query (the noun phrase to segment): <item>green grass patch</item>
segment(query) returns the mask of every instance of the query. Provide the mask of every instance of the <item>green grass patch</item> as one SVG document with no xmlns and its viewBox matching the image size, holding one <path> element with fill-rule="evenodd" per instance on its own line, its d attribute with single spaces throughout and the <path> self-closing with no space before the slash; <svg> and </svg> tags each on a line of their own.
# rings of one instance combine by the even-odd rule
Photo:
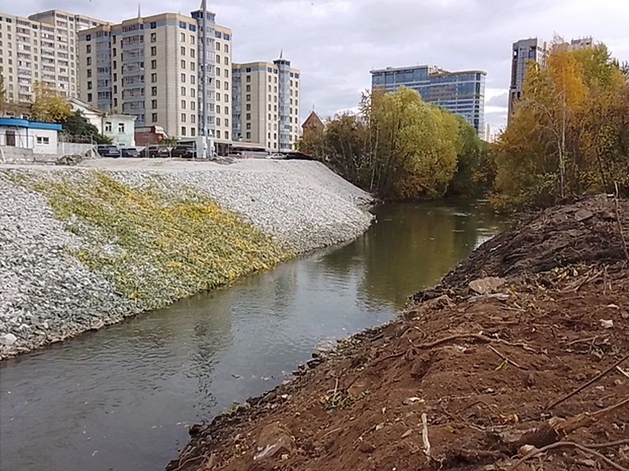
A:
<svg viewBox="0 0 629 471">
<path fill-rule="evenodd" d="M 87 241 L 86 245 L 72 254 L 91 270 L 103 274 L 123 296 L 136 301 L 141 309 L 155 309 L 182 298 L 226 284 L 244 275 L 269 268 L 294 255 L 233 212 L 224 210 L 212 199 L 200 192 L 183 186 L 177 195 L 160 188 L 159 177 L 155 176 L 140 187 L 132 187 L 121 183 L 104 172 L 93 171 L 80 175 L 65 175 L 55 172 L 51 178 L 30 173 L 10 173 L 10 177 L 15 183 L 25 186 L 46 196 L 57 218 L 65 222 L 67 229 Z"/>
</svg>

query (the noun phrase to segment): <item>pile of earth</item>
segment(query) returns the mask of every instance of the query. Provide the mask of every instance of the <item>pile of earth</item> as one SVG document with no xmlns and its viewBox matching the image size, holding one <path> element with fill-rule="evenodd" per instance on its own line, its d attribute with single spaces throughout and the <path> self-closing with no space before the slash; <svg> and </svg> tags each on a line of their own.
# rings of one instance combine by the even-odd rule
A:
<svg viewBox="0 0 629 471">
<path fill-rule="evenodd" d="M 546 210 L 480 247 L 432 292 L 397 321 L 343 341 L 334 351 L 313 353 L 313 359 L 297 371 L 294 380 L 215 419 L 211 424 L 192 427 L 190 442 L 166 470 L 433 470 L 560 470 L 629 469 L 629 270 L 620 228 L 629 235 L 629 205 L 600 197 Z"/>
</svg>

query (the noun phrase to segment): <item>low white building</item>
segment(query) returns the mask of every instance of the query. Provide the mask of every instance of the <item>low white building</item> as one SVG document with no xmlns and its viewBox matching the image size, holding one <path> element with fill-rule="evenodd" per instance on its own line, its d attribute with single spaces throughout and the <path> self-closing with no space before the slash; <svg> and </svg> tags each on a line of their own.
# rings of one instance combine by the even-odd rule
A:
<svg viewBox="0 0 629 471">
<path fill-rule="evenodd" d="M 93 107 L 86 103 L 76 98 L 70 98 L 69 101 L 74 111 L 79 110 L 87 120 L 97 128 L 100 134 L 112 138 L 114 144 L 123 147 L 135 147 L 135 121 L 137 117 L 133 115 L 118 114 L 105 112 Z"/>
<path fill-rule="evenodd" d="M 0 117 L 0 147 L 28 149 L 37 154 L 57 154 L 58 132 L 62 130 L 62 126 L 58 124 L 47 123 L 30 121 L 23 119 Z"/>
</svg>

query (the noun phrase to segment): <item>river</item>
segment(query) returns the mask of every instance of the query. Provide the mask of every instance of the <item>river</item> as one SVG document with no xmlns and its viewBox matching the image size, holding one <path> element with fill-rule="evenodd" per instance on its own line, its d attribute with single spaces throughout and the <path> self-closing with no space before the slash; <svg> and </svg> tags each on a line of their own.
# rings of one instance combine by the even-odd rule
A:
<svg viewBox="0 0 629 471">
<path fill-rule="evenodd" d="M 140 315 L 124 322 L 21 357 L 0 363 L 0 471 L 154 471 L 162 469 L 188 439 L 187 426 L 212 418 L 232 405 L 270 389 L 288 378 L 297 365 L 306 361 L 317 346 L 333 345 L 335 340 L 391 320 L 415 291 L 433 285 L 471 251 L 499 230 L 502 224 L 484 204 L 421 203 L 384 205 L 375 209 L 377 221 L 365 235 L 344 246 L 318 251 L 288 262 L 275 269 L 240 280 L 229 287 L 178 302 L 168 308 Z"/>
</svg>

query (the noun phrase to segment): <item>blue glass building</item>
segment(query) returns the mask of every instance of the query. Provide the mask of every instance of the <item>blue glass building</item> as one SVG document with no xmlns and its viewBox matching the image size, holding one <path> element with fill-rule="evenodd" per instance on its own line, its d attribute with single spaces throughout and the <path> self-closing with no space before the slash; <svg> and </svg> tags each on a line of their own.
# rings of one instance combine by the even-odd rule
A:
<svg viewBox="0 0 629 471">
<path fill-rule="evenodd" d="M 372 79 L 372 89 L 383 88 L 387 91 L 394 91 L 401 86 L 405 86 L 418 92 L 425 102 L 441 107 L 463 117 L 476 129 L 479 135 L 483 135 L 485 128 L 484 118 L 485 86 L 486 71 L 471 71 L 451 72 L 432 66 L 422 66 L 380 69 L 371 71 Z"/>
</svg>

